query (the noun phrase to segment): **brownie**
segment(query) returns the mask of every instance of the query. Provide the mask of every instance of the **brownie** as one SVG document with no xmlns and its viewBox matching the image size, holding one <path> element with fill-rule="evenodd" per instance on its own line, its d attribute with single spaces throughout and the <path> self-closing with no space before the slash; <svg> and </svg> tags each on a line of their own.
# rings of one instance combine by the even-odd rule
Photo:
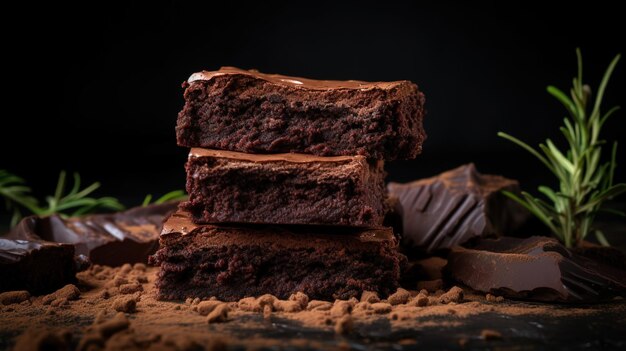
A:
<svg viewBox="0 0 626 351">
<path fill-rule="evenodd" d="M 508 233 L 521 225 L 528 218 L 528 212 L 520 205 L 502 194 L 503 190 L 519 192 L 518 181 L 495 175 L 481 174 L 473 164 L 467 164 L 433 177 L 404 184 L 391 182 L 388 186 L 390 196 L 398 199 L 402 208 L 402 246 L 409 251 L 422 251 L 430 252 L 440 249 L 447 249 L 464 243 L 474 238 L 485 236 L 496 236 Z"/>
<path fill-rule="evenodd" d="M 26 290 L 35 295 L 49 293 L 65 285 L 76 281 L 75 273 L 89 264 L 85 257 L 75 257 L 75 251 L 73 246 L 68 244 L 62 244 L 43 240 L 24 231 L 23 235 L 12 237 L 0 237 L 0 292 L 16 290 Z M 18 227 L 32 224 L 31 220 L 19 222 Z"/>
<path fill-rule="evenodd" d="M 53 242 L 70 244 L 74 245 L 77 254 L 84 255 L 90 258 L 91 262 L 102 265 L 117 266 L 127 263 L 147 262 L 148 256 L 154 253 L 158 247 L 158 241 L 164 219 L 177 209 L 178 202 L 167 203 L 136 207 L 125 211 L 105 214 L 96 214 L 65 219 L 57 215 L 42 217 L 32 216 L 25 218 L 9 233 L 7 237 L 20 238 L 25 236 L 36 237 Z"/>
<path fill-rule="evenodd" d="M 337 81 L 324 81 L 247 71 L 231 67 L 224 67 L 217 71 L 205 71 L 193 74 L 183 85 L 185 102 L 183 110 L 179 113 L 176 131 L 178 145 L 186 147 L 197 147 L 254 153 L 282 153 L 289 152 L 313 154 L 322 156 L 345 155 L 362 155 L 368 158 L 389 160 L 414 158 L 420 153 L 425 136 L 422 122 L 424 115 L 424 96 L 413 83 L 406 81 L 387 82 Z"/>
<path fill-rule="evenodd" d="M 324 157 L 300 154 L 284 154 L 264 155 L 194 148 L 190 153 L 186 166 L 189 200 L 180 206 L 191 213 L 195 223 L 213 223 L 228 222 L 274 224 L 312 224 L 366 226 L 382 226 L 386 210 L 383 161 L 368 162 L 364 156 L 344 156 Z"/>
<path fill-rule="evenodd" d="M 158 298 L 168 300 L 182 300 L 189 297 L 207 298 L 214 296 L 223 301 L 235 301 L 246 296 L 257 296 L 268 293 L 284 299 L 299 291 L 306 293 L 311 299 L 345 299 L 358 296 L 365 290 L 375 291 L 384 296 L 395 291 L 398 286 L 400 257 L 396 251 L 397 243 L 390 229 L 362 229 L 349 227 L 291 226 L 234 226 L 196 225 L 191 221 L 188 213 L 179 210 L 166 221 L 160 241 L 160 249 L 151 258 L 151 262 L 160 266 L 157 282 Z"/>
<path fill-rule="evenodd" d="M 569 250 L 555 239 L 537 236 L 524 239 L 505 237 L 494 240 L 483 240 L 472 248 L 454 247 L 448 256 L 447 274 L 456 280 L 476 290 L 508 297 L 538 301 L 576 302 L 581 303 L 607 301 L 619 296 L 626 297 L 626 271 L 617 266 L 612 266 L 600 261 L 588 259 Z"/>
</svg>

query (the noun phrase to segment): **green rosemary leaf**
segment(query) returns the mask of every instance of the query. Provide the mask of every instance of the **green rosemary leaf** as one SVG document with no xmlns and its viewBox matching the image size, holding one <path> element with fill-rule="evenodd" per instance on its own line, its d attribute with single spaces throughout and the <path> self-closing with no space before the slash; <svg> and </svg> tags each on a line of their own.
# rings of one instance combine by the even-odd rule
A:
<svg viewBox="0 0 626 351">
<path fill-rule="evenodd" d="M 553 167 L 548 161 L 548 160 L 527 144 L 516 138 L 510 135 L 503 132 L 498 132 L 497 135 L 501 137 L 511 141 L 523 148 L 529 152 L 537 158 L 543 163 L 554 173 L 556 173 L 556 172 Z"/>
<path fill-rule="evenodd" d="M 605 190 L 593 195 L 587 203 L 579 207 L 575 212 L 575 214 L 578 214 L 593 210 L 596 206 L 600 205 L 603 201 L 609 200 L 621 194 L 626 192 L 626 183 L 619 183 L 621 184 L 616 184 L 610 187 Z"/>
<path fill-rule="evenodd" d="M 566 170 L 571 174 L 575 173 L 575 168 L 573 164 L 564 156 L 563 155 L 553 143 L 550 139 L 546 139 L 546 143 L 552 154 L 562 167 Z"/>
<path fill-rule="evenodd" d="M 598 230 L 595 230 L 595 234 L 598 241 L 602 246 L 610 246 L 610 244 L 604 235 L 602 231 Z"/>
<path fill-rule="evenodd" d="M 618 54 L 611 62 L 606 70 L 599 87 L 594 106 L 592 114 L 599 113 L 600 106 L 603 98 L 606 87 L 613 72 L 615 67 L 619 61 L 622 56 Z"/>
<path fill-rule="evenodd" d="M 547 92 L 549 93 L 559 100 L 573 116 L 575 115 L 577 110 L 575 105 L 573 101 L 564 93 L 561 90 L 554 86 L 548 86 L 547 88 Z"/>
<path fill-rule="evenodd" d="M 96 182 L 81 190 L 80 188 L 81 180 L 79 173 L 73 173 L 74 182 L 69 193 L 65 194 L 66 182 L 66 172 L 61 170 L 54 195 L 46 197 L 47 207 L 33 211 L 39 215 L 44 216 L 57 213 L 65 216 L 72 215 L 80 215 L 93 212 L 93 211 L 102 209 L 113 210 L 121 210 L 125 208 L 118 200 L 111 197 L 93 198 L 88 196 L 100 187 L 100 183 Z"/>
<path fill-rule="evenodd" d="M 182 201 L 187 199 L 186 193 L 182 190 L 175 190 L 167 193 L 162 196 L 153 202 L 153 204 L 161 204 L 170 201 Z M 152 200 L 152 194 L 148 194 L 144 199 L 142 206 L 146 206 L 150 204 Z"/>
<path fill-rule="evenodd" d="M 150 204 L 151 200 L 152 200 L 152 196 L 151 194 L 147 194 L 142 203 L 143 208 L 144 207 Z"/>
<path fill-rule="evenodd" d="M 599 128 L 601 128 L 609 117 L 610 117 L 616 112 L 622 108 L 619 106 L 615 106 L 609 110 L 600 120 L 599 124 Z"/>
<path fill-rule="evenodd" d="M 556 193 L 550 188 L 546 186 L 539 186 L 538 189 L 540 192 L 544 194 L 555 203 L 559 201 L 558 200 Z"/>
<path fill-rule="evenodd" d="M 556 177 L 559 182 L 558 192 L 542 185 L 538 189 L 547 201 L 534 197 L 527 193 L 522 193 L 523 198 L 511 194 L 507 195 L 527 208 L 538 218 L 567 246 L 578 245 L 592 230 L 592 224 L 596 213 L 602 210 L 604 202 L 626 192 L 626 184 L 614 184 L 617 144 L 613 143 L 609 162 L 602 161 L 602 145 L 606 142 L 600 138 L 601 130 L 606 122 L 619 108 L 615 106 L 603 115 L 600 111 L 602 102 L 609 80 L 620 58 L 619 54 L 611 61 L 600 83 L 591 113 L 587 112 L 591 101 L 591 88 L 583 82 L 582 56 L 577 49 L 578 72 L 576 77 L 572 79 L 572 86 L 569 90 L 570 97 L 554 86 L 547 87 L 548 92 L 558 100 L 572 117 L 563 119 L 563 126 L 559 128 L 567 143 L 566 149 L 558 149 L 551 139 L 547 139 L 545 144 L 539 144 L 538 149 L 533 148 L 520 140 L 502 132 L 497 134 L 520 146 L 539 159 Z"/>
</svg>

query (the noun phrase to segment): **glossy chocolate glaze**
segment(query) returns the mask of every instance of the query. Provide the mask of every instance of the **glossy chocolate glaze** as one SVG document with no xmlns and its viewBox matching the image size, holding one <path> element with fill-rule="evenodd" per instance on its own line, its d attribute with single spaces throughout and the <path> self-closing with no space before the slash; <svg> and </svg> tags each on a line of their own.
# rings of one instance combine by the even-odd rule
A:
<svg viewBox="0 0 626 351">
<path fill-rule="evenodd" d="M 360 161 L 366 161 L 365 157 L 360 155 L 352 156 L 317 156 L 308 154 L 292 153 L 266 154 L 254 154 L 230 151 L 199 148 L 192 148 L 189 154 L 189 157 L 207 157 L 222 158 L 262 163 L 263 162 L 271 162 L 280 161 L 296 163 L 319 163 L 323 162 L 334 163 L 341 163 L 359 160 Z"/>
<path fill-rule="evenodd" d="M 328 80 L 317 80 L 305 78 L 287 76 L 276 74 L 269 74 L 261 73 L 255 70 L 245 70 L 234 67 L 225 66 L 216 71 L 203 71 L 192 74 L 187 81 L 190 83 L 197 81 L 209 81 L 216 77 L 226 75 L 242 75 L 266 81 L 274 84 L 313 90 L 361 89 L 363 90 L 374 89 L 390 89 L 409 81 L 381 82 L 368 82 L 353 80 L 340 81 Z"/>
<path fill-rule="evenodd" d="M 301 226 L 293 225 L 277 227 L 267 225 L 263 226 L 229 224 L 219 225 L 201 225 L 193 223 L 190 214 L 187 212 L 179 210 L 168 218 L 163 225 L 162 236 L 167 236 L 171 234 L 189 235 L 199 230 L 205 229 L 210 230 L 241 231 L 253 232 L 262 235 L 265 233 L 277 234 L 284 233 L 288 235 L 296 232 L 299 236 L 299 240 L 306 240 L 311 238 L 311 236 L 337 236 L 351 240 L 357 240 L 364 243 L 371 242 L 396 241 L 391 228 L 362 229 L 349 227 L 329 226 Z"/>
</svg>

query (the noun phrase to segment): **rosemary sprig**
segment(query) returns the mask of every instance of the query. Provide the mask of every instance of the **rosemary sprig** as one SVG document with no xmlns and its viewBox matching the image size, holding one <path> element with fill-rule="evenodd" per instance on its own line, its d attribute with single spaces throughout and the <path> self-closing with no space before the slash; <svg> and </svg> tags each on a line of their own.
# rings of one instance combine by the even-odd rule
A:
<svg viewBox="0 0 626 351">
<path fill-rule="evenodd" d="M 98 209 L 121 210 L 125 208 L 117 199 L 110 197 L 93 198 L 88 196 L 100 187 L 100 182 L 95 182 L 81 190 L 80 187 L 81 181 L 79 173 L 73 173 L 74 183 L 69 193 L 65 194 L 66 172 L 61 170 L 54 195 L 46 197 L 47 207 L 41 209 L 34 214 L 44 216 L 56 213 L 71 217 L 91 213 Z"/>
<path fill-rule="evenodd" d="M 144 199 L 141 206 L 147 206 L 151 204 L 161 204 L 170 201 L 179 201 L 186 200 L 187 196 L 183 190 L 175 190 L 169 192 L 152 202 L 152 194 L 148 194 Z"/>
<path fill-rule="evenodd" d="M 612 73 L 620 58 L 620 54 L 616 56 L 609 65 L 600 84 L 592 106 L 591 87 L 582 83 L 582 55 L 577 49 L 578 69 L 577 77 L 573 79 L 573 84 L 569 96 L 554 86 L 548 86 L 547 91 L 564 105 L 569 114 L 560 130 L 567 141 L 568 148 L 564 153 L 549 139 L 536 150 L 522 141 L 508 134 L 499 131 L 498 135 L 513 142 L 528 151 L 542 162 L 559 180 L 559 188 L 554 190 L 546 186 L 539 186 L 538 191 L 544 195 L 546 200 L 538 198 L 526 192 L 522 192 L 522 198 L 508 191 L 505 194 L 525 207 L 545 224 L 559 240 L 563 242 L 567 247 L 578 246 L 588 233 L 593 231 L 601 244 L 610 245 L 601 230 L 593 229 L 593 220 L 600 210 L 626 216 L 623 212 L 603 208 L 603 202 L 626 192 L 626 183 L 614 184 L 614 175 L 616 164 L 617 141 L 612 144 L 610 161 L 600 164 L 602 147 L 607 142 L 599 138 L 601 129 L 605 123 L 620 107 L 614 107 L 604 114 L 600 112 L 604 94 Z"/>
<path fill-rule="evenodd" d="M 6 206 L 12 213 L 11 226 L 14 226 L 22 217 L 21 209 L 25 209 L 34 214 L 41 216 L 45 216 L 53 214 L 58 214 L 64 217 L 77 216 L 93 212 L 99 209 L 123 210 L 124 206 L 115 198 L 109 197 L 94 198 L 88 196 L 99 188 L 100 184 L 96 182 L 81 190 L 81 182 L 79 173 L 74 173 L 74 183 L 69 193 L 65 194 L 66 175 L 65 171 L 61 171 L 57 184 L 54 195 L 46 197 L 46 206 L 40 206 L 39 201 L 31 195 L 31 191 L 30 187 L 26 186 L 23 179 L 4 170 L 0 170 L 0 196 L 4 197 Z"/>
<path fill-rule="evenodd" d="M 25 181 L 21 178 L 5 170 L 0 170 L 0 194 L 5 200 L 5 208 L 13 213 L 12 214 L 10 225 L 11 227 L 15 226 L 22 217 L 22 215 L 20 207 L 24 207 L 32 213 L 38 209 L 38 201 L 30 195 L 31 189 L 25 185 Z"/>
</svg>

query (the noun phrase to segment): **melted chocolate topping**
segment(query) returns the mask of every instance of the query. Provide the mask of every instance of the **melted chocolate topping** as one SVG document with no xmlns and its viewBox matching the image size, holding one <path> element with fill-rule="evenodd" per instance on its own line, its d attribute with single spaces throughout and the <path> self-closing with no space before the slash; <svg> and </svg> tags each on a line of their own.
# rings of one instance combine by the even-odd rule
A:
<svg viewBox="0 0 626 351">
<path fill-rule="evenodd" d="M 216 71 L 203 71 L 192 74 L 187 81 L 190 83 L 197 81 L 209 81 L 216 77 L 226 75 L 240 75 L 249 76 L 253 78 L 267 81 L 274 84 L 292 87 L 298 87 L 303 89 L 318 90 L 355 89 L 367 90 L 370 89 L 391 89 L 407 81 L 385 82 L 368 82 L 352 80 L 343 81 L 325 80 L 317 80 L 305 78 L 287 76 L 276 74 L 267 74 L 261 73 L 255 70 L 245 70 L 233 67 L 222 67 Z"/>
</svg>

